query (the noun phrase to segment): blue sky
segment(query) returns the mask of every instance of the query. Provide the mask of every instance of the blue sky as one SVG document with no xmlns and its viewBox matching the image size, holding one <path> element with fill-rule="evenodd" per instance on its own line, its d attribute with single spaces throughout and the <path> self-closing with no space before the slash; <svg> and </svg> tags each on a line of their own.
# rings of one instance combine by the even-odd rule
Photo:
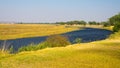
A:
<svg viewBox="0 0 120 68">
<path fill-rule="evenodd" d="M 109 17 L 110 17 L 120 12 L 120 0 L 0 0 L 0 21 L 3 22 L 55 22 L 64 21 L 79 20 L 92 21 L 96 21 L 100 22 L 103 21 L 107 21 Z"/>
</svg>

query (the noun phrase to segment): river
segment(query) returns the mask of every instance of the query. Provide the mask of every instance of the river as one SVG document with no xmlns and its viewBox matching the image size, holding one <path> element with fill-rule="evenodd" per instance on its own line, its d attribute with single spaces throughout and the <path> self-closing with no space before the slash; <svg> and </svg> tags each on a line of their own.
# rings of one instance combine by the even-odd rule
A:
<svg viewBox="0 0 120 68">
<path fill-rule="evenodd" d="M 71 43 L 74 43 L 74 40 L 77 38 L 81 38 L 82 39 L 82 43 L 92 42 L 93 41 L 102 40 L 108 38 L 111 33 L 112 35 L 112 31 L 107 30 L 103 29 L 91 28 L 85 28 L 85 29 L 73 31 L 72 32 L 68 32 L 60 35 L 68 36 L 67 37 Z M 25 46 L 31 44 L 38 44 L 44 41 L 46 41 L 44 40 L 48 37 L 46 36 L 42 36 L 44 37 L 37 37 L 23 38 L 18 39 L 6 40 L 5 45 L 8 45 L 5 47 L 10 48 L 8 47 L 13 46 L 14 50 L 19 50 L 17 49 L 23 46 Z M 0 40 L 0 45 L 3 45 L 5 40 Z"/>
</svg>

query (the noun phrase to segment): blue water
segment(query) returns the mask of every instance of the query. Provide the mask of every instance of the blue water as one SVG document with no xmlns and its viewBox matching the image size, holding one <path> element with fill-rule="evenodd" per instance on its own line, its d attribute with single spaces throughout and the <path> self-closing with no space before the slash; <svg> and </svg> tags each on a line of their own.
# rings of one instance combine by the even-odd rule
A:
<svg viewBox="0 0 120 68">
<path fill-rule="evenodd" d="M 112 35 L 112 31 L 102 29 L 90 28 L 84 28 L 86 29 L 74 31 L 62 34 L 60 35 L 66 36 L 72 44 L 73 42 L 74 44 L 74 40 L 77 38 L 81 38 L 82 39 L 82 43 L 90 42 L 100 40 L 106 39 L 111 33 Z M 44 40 L 48 37 L 46 36 L 42 36 L 44 37 L 37 37 L 23 38 L 18 39 L 6 40 L 6 44 L 7 46 L 8 44 L 7 48 L 10 48 L 8 47 L 13 46 L 14 50 L 17 51 L 18 49 L 19 48 L 23 46 L 26 46 L 30 44 L 38 44 L 44 41 L 46 41 Z M 3 43 L 5 40 L 0 40 L 0 45 L 3 45 Z"/>
</svg>

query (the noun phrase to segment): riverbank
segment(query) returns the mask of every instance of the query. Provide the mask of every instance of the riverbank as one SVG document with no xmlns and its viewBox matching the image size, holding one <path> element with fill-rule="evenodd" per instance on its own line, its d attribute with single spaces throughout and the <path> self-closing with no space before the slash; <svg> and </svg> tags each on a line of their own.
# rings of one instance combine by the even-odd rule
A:
<svg viewBox="0 0 120 68">
<path fill-rule="evenodd" d="M 3 68 L 35 68 L 81 68 L 79 67 L 84 68 L 119 68 L 120 66 L 120 42 L 118 37 L 120 37 L 120 35 L 117 34 L 117 38 L 115 33 L 111 38 L 105 40 L 92 42 L 90 43 L 85 43 L 70 45 L 66 47 L 47 48 L 42 50 L 35 51 L 23 52 L 16 54 L 10 54 L 4 55 L 1 57 L 0 58 L 0 67 Z"/>
<path fill-rule="evenodd" d="M 75 39 L 79 38 L 82 39 L 81 42 L 84 43 L 95 41 L 99 40 L 103 40 L 109 37 L 110 34 L 112 34 L 112 31 L 107 30 L 103 29 L 95 28 L 86 28 L 78 30 L 77 30 L 65 33 L 59 35 L 62 35 L 68 38 L 69 41 L 73 44 L 75 40 Z M 35 45 L 40 43 L 44 41 L 45 41 L 45 39 L 49 36 L 44 36 L 42 37 L 34 37 L 26 38 L 16 39 L 10 40 L 6 40 L 6 44 L 11 44 L 8 46 L 11 46 L 12 45 L 15 51 L 19 50 L 17 49 L 23 46 L 26 46 L 31 44 L 35 44 Z M 4 41 L 5 40 L 0 40 L 0 44 L 1 42 L 3 45 Z"/>
</svg>

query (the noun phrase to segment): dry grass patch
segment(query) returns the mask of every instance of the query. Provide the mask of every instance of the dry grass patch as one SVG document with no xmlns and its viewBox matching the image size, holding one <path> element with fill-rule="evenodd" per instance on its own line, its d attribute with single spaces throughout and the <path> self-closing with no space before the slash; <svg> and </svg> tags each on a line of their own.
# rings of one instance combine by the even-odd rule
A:
<svg viewBox="0 0 120 68">
<path fill-rule="evenodd" d="M 65 47 L 46 48 L 46 49 L 35 51 L 26 52 L 22 52 L 13 56 L 5 58 L 1 60 L 1 64 L 2 68 L 8 68 L 6 67 L 17 68 L 24 68 L 22 67 L 29 68 L 33 68 L 31 67 L 40 68 L 74 68 L 72 67 L 79 68 L 110 68 L 119 68 L 120 66 L 120 45 L 119 41 L 114 40 L 114 41 L 105 40 L 103 41 L 99 41 L 90 43 L 76 44 Z M 114 43 L 118 43 L 117 45 Z"/>
<path fill-rule="evenodd" d="M 45 24 L 0 24 L 0 40 L 12 39 L 21 38 L 30 37 L 45 36 L 51 35 L 64 33 L 69 32 L 74 30 L 78 30 L 80 28 L 76 27 L 67 27 L 64 25 L 59 25 Z"/>
</svg>

